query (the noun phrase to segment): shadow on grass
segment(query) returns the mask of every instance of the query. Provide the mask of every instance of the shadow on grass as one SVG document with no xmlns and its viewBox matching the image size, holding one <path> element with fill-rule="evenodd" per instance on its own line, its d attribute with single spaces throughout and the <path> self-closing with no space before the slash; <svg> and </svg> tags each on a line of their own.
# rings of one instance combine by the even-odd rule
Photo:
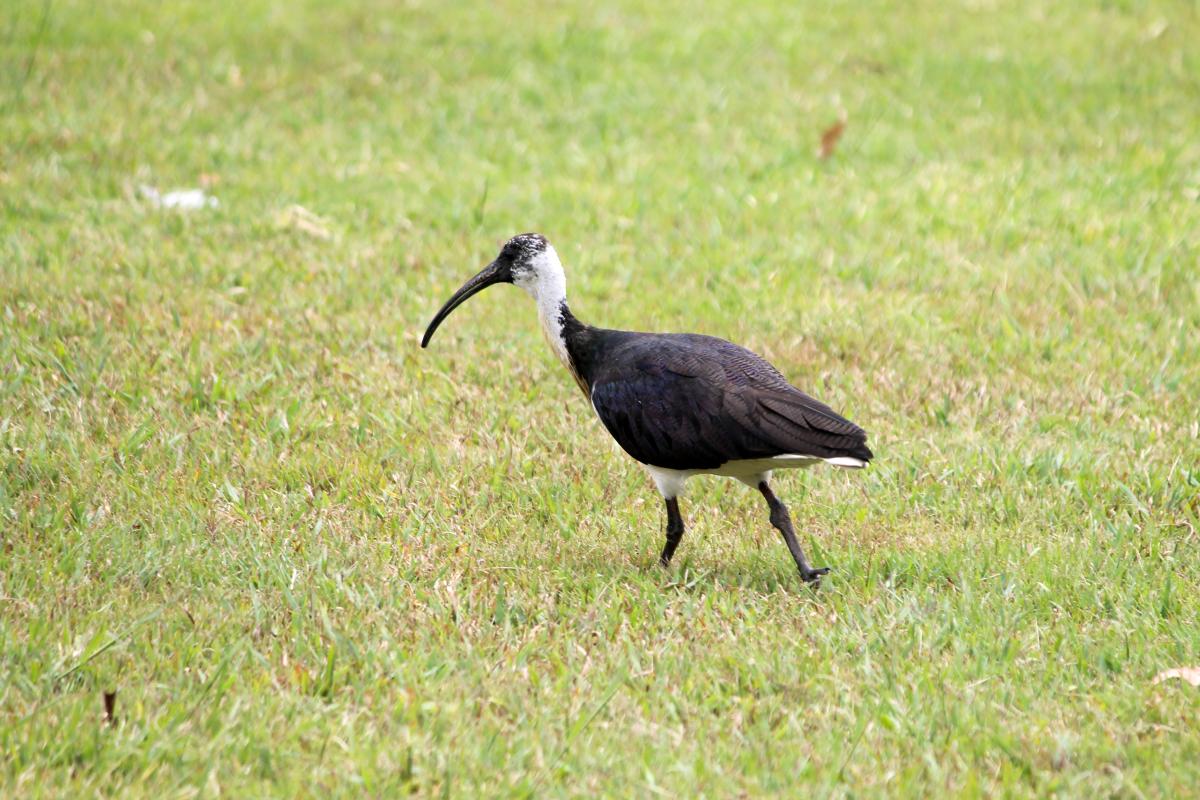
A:
<svg viewBox="0 0 1200 800">
<path fill-rule="evenodd" d="M 745 557 L 722 563 L 703 557 L 678 556 L 668 568 L 659 564 L 657 552 L 631 553 L 620 559 L 611 559 L 593 550 L 583 551 L 563 550 L 555 560 L 557 572 L 574 576 L 586 575 L 603 583 L 627 583 L 644 589 L 655 588 L 662 590 L 695 593 L 712 593 L 733 590 L 750 591 L 764 595 L 783 593 L 809 598 L 819 598 L 823 592 L 839 583 L 841 579 L 827 577 L 822 585 L 805 584 L 785 553 L 775 564 L 767 556 Z"/>
<path fill-rule="evenodd" d="M 806 583 L 801 579 L 786 550 L 780 547 L 780 553 L 751 549 L 731 560 L 717 561 L 708 554 L 677 554 L 672 564 L 666 568 L 658 563 L 657 551 L 630 552 L 614 559 L 599 550 L 562 548 L 555 555 L 555 571 L 573 576 L 588 575 L 605 584 L 610 582 L 636 584 L 643 588 L 699 594 L 746 590 L 763 596 L 781 594 L 822 604 L 825 600 L 838 595 L 867 596 L 882 592 L 894 593 L 955 591 L 964 580 L 978 580 L 977 569 L 954 548 L 935 552 L 874 552 L 840 551 L 836 553 L 818 551 L 812 558 L 813 563 L 831 568 L 831 572 L 816 583 Z M 960 572 L 965 568 L 972 570 L 968 576 Z"/>
</svg>

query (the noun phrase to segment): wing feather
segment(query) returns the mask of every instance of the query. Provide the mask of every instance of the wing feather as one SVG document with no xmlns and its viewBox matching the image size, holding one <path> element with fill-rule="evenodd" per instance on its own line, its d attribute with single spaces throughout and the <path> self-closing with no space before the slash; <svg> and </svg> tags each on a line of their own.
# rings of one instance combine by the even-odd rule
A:
<svg viewBox="0 0 1200 800">
<path fill-rule="evenodd" d="M 828 458 L 848 456 L 864 460 L 871 459 L 864 430 L 788 383 L 774 367 L 753 352 L 713 337 L 667 334 L 630 336 L 607 353 L 591 382 L 591 401 L 600 420 L 627 453 L 642 463 L 674 469 L 710 469 L 730 461 L 792 454 Z"/>
</svg>

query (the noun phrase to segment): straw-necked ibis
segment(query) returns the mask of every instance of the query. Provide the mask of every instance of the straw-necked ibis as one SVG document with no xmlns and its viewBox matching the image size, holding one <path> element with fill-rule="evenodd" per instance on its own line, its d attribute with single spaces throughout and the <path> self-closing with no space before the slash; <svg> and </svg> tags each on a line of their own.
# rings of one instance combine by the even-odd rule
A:
<svg viewBox="0 0 1200 800">
<path fill-rule="evenodd" d="M 592 327 L 577 320 L 567 304 L 565 274 L 556 251 L 542 235 L 527 232 L 508 241 L 493 262 L 465 283 L 433 317 L 420 343 L 425 348 L 441 322 L 464 301 L 492 284 L 513 282 L 534 298 L 545 334 L 556 355 L 587 396 L 598 417 L 625 452 L 646 467 L 666 503 L 666 542 L 659 561 L 668 565 L 685 531 L 677 500 L 687 479 L 700 473 L 734 477 L 761 492 L 770 509 L 770 522 L 781 532 L 804 581 L 815 581 L 829 569 L 810 566 L 798 542 L 787 510 L 768 485 L 774 469 L 810 467 L 821 462 L 844 468 L 863 468 L 872 458 L 865 431 L 792 385 L 771 364 L 753 352 L 721 339 L 705 335 L 640 333 Z"/>
</svg>

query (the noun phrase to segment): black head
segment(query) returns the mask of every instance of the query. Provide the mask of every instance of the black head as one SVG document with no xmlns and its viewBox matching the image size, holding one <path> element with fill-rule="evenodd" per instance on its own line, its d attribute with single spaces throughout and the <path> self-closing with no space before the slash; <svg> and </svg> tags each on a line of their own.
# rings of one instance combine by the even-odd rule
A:
<svg viewBox="0 0 1200 800">
<path fill-rule="evenodd" d="M 549 246 L 548 240 L 539 233 L 524 233 L 515 236 L 508 240 L 501 249 L 498 259 L 506 259 L 513 263 L 524 263 L 532 260 L 538 255 L 546 251 Z"/>
<path fill-rule="evenodd" d="M 475 294 L 496 283 L 516 283 L 526 288 L 536 276 L 538 263 L 551 247 L 545 237 L 537 233 L 525 233 L 513 237 L 505 243 L 497 257 L 481 271 L 462 285 L 437 313 L 430 323 L 421 341 L 421 347 L 426 347 L 438 326 L 453 310 Z"/>
</svg>

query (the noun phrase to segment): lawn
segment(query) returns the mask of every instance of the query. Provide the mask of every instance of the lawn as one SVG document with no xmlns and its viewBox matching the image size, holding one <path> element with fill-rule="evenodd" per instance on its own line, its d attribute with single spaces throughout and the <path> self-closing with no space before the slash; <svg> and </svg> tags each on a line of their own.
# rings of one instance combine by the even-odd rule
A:
<svg viewBox="0 0 1200 800">
<path fill-rule="evenodd" d="M 1200 11 L 1190 2 L 634 3 L 589 8 L 509 3 L 27 1 L 0 8 L 0 797 L 513 796 L 1188 796 L 1200 785 L 1200 689 L 1157 673 L 1200 664 Z M 706 332 L 745 344 L 868 430 L 877 460 L 864 472 L 816 470 L 776 478 L 814 562 L 834 567 L 818 590 L 802 584 L 758 494 L 728 479 L 695 479 L 681 505 L 689 527 L 672 567 L 657 566 L 666 515 L 646 473 L 617 449 L 541 338 L 532 304 L 514 287 L 493 288 L 456 312 L 425 351 L 418 338 L 437 307 L 513 233 L 544 232 L 565 261 L 575 313 L 605 327 Z M 205 188 L 220 204 L 190 211 L 158 209 L 143 188 Z M 842 118 L 845 132 L 822 159 L 821 134 Z"/>
</svg>

